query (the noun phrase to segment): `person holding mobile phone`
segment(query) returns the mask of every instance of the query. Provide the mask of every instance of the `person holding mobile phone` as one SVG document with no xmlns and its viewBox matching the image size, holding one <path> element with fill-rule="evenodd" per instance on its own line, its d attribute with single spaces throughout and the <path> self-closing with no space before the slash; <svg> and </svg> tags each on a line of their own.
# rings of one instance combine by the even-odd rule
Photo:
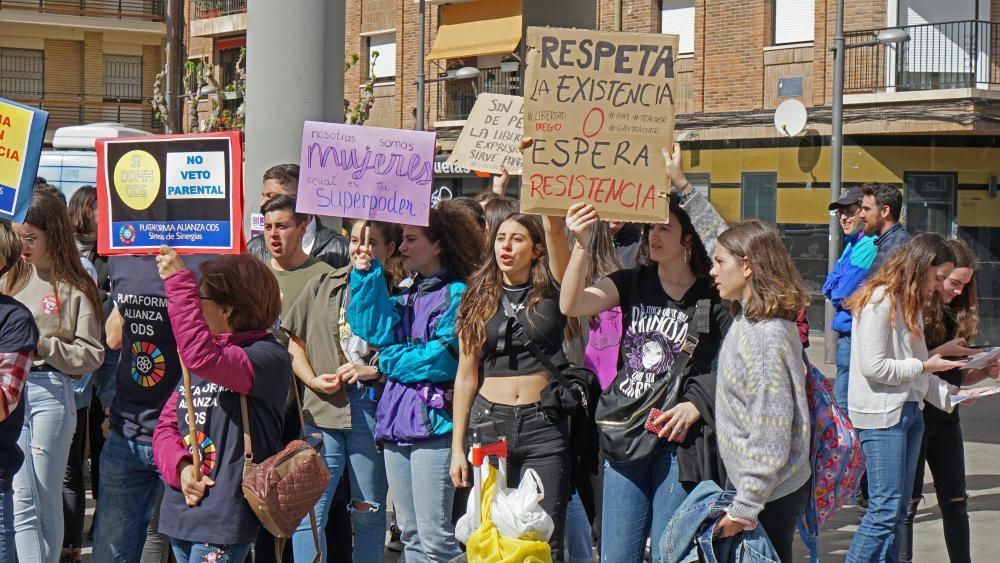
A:
<svg viewBox="0 0 1000 563">
<path fill-rule="evenodd" d="M 932 473 L 936 495 L 941 513 L 946 546 L 951 563 L 971 562 L 971 535 L 967 508 L 968 495 L 966 486 L 964 444 L 960 422 L 958 408 L 949 413 L 925 402 L 923 411 L 924 433 L 911 496 L 904 523 L 900 561 L 906 563 L 913 561 L 913 521 L 922 496 L 926 462 Z M 976 278 L 977 262 L 974 252 L 961 240 L 949 240 L 948 244 L 956 255 L 955 266 L 923 311 L 926 340 L 931 355 L 940 354 L 945 356 L 964 357 L 979 352 L 966 344 L 977 336 L 979 327 L 978 301 Z M 995 363 L 985 369 L 964 370 L 956 368 L 936 373 L 941 378 L 953 386 L 972 385 L 986 379 L 1000 377 L 1000 363 Z"/>
<path fill-rule="evenodd" d="M 853 332 L 857 345 L 852 347 L 849 393 L 849 415 L 861 439 L 869 481 L 869 507 L 847 553 L 847 562 L 898 561 L 905 514 L 910 501 L 924 429 L 922 410 L 925 399 L 946 412 L 953 411 L 947 396 L 955 394 L 974 394 L 951 385 L 933 373 L 962 367 L 965 363 L 944 359 L 940 353 L 928 354 L 923 314 L 925 306 L 937 292 L 942 291 L 944 282 L 955 268 L 956 254 L 946 240 L 935 234 L 923 234 L 913 239 L 897 251 L 844 305 L 854 314 Z"/>
</svg>

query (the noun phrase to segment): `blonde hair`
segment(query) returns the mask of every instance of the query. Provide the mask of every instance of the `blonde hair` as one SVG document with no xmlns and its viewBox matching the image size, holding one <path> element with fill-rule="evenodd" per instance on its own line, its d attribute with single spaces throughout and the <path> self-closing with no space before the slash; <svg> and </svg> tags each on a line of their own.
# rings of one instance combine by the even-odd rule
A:
<svg viewBox="0 0 1000 563">
<path fill-rule="evenodd" d="M 717 243 L 738 258 L 748 260 L 753 274 L 747 279 L 750 296 L 744 303 L 733 301 L 733 313 L 737 315 L 741 311 L 748 320 L 755 321 L 770 318 L 781 318 L 794 321 L 798 315 L 809 303 L 809 297 L 803 285 L 801 277 L 781 239 L 777 229 L 773 225 L 757 220 L 749 220 L 733 226 L 720 235 Z"/>
</svg>

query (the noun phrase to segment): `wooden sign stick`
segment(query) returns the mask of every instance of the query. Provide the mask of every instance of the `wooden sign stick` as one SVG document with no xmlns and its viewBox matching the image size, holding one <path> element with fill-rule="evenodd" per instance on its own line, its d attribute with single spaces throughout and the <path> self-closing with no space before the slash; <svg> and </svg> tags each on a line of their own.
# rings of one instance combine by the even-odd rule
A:
<svg viewBox="0 0 1000 563">
<path fill-rule="evenodd" d="M 186 401 L 188 422 L 189 426 L 189 442 L 191 445 L 191 449 L 193 461 L 193 474 L 196 481 L 201 480 L 200 442 L 197 440 L 196 421 L 195 413 L 193 401 L 190 372 L 181 360 L 182 375 L 183 377 L 183 389 Z"/>
</svg>

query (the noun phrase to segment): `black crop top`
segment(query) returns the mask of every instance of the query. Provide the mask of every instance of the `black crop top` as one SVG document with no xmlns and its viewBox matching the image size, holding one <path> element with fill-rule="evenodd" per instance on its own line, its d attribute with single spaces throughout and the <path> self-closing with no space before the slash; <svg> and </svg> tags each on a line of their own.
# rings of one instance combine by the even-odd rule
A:
<svg viewBox="0 0 1000 563">
<path fill-rule="evenodd" d="M 519 319 L 526 333 L 545 355 L 551 358 L 557 367 L 566 362 L 562 347 L 564 330 L 566 326 L 566 318 L 560 311 L 557 292 L 554 288 L 526 314 L 526 308 L 530 283 L 522 286 L 503 288 L 508 298 L 517 310 Z M 498 303 L 498 310 L 486 324 L 487 335 L 482 364 L 484 377 L 501 377 L 546 372 L 545 368 L 514 334 L 512 320 L 508 318 L 501 303 Z"/>
</svg>

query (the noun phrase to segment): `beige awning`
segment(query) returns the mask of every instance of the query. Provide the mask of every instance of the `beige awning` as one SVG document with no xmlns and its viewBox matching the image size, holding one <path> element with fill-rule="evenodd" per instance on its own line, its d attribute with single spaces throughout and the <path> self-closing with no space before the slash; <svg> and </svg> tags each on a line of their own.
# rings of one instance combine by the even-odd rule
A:
<svg viewBox="0 0 1000 563">
<path fill-rule="evenodd" d="M 522 31 L 522 0 L 480 0 L 475 2 L 459 4 L 449 4 L 442 7 L 441 22 L 431 50 L 427 56 L 427 60 L 453 59 L 493 54 L 515 52 L 521 39 Z"/>
</svg>

